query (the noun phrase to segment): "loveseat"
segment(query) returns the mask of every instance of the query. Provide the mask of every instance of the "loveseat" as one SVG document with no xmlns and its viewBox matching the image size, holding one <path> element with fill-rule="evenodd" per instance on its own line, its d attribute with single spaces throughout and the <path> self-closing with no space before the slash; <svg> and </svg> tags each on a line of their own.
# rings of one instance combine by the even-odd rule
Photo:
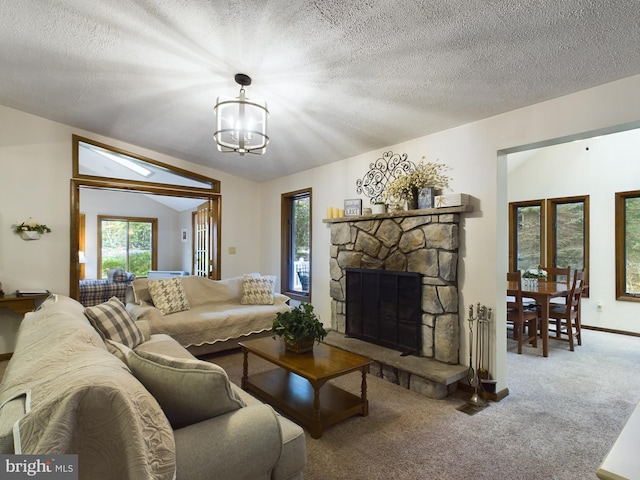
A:
<svg viewBox="0 0 640 480">
<path fill-rule="evenodd" d="M 288 296 L 275 292 L 275 277 L 253 273 L 221 280 L 213 280 L 203 277 L 191 276 L 163 279 L 135 278 L 128 289 L 126 298 L 127 308 L 135 319 L 148 321 L 151 327 L 151 333 L 163 333 L 169 335 L 196 355 L 237 347 L 237 340 L 250 335 L 269 333 L 277 313 L 290 310 Z"/>
<path fill-rule="evenodd" d="M 197 479 L 254 480 L 301 479 L 306 457 L 305 436 L 301 428 L 231 383 L 223 369 L 214 364 L 197 360 L 168 335 L 150 333 L 143 322 L 135 323 L 117 299 L 86 310 L 79 302 L 64 296 L 52 296 L 35 312 L 26 314 L 18 332 L 14 354 L 8 364 L 0 388 L 0 454 L 78 454 L 79 479 L 104 480 Z"/>
</svg>

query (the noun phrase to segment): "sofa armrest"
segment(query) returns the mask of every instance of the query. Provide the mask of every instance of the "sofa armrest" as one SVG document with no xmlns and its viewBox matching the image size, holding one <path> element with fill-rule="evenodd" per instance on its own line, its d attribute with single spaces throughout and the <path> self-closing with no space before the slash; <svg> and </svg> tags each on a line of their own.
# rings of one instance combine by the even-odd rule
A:
<svg viewBox="0 0 640 480">
<path fill-rule="evenodd" d="M 270 406 L 262 404 L 245 407 L 174 431 L 176 451 L 177 480 L 210 480 L 214 473 L 216 478 L 227 479 L 248 480 L 271 479 L 271 472 L 279 460 L 282 450 L 282 436 L 279 422 L 275 413 Z"/>
<path fill-rule="evenodd" d="M 155 307 L 147 305 L 141 305 L 133 303 L 126 303 L 126 309 L 136 321 L 145 320 L 152 324 L 154 323 L 154 320 L 161 320 L 163 316 L 161 311 Z"/>
</svg>

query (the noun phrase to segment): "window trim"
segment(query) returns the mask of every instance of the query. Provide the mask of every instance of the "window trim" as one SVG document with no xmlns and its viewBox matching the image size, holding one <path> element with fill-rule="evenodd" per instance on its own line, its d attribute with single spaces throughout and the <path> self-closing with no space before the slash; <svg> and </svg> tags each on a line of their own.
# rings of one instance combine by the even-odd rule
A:
<svg viewBox="0 0 640 480">
<path fill-rule="evenodd" d="M 589 195 L 580 195 L 582 196 L 562 197 L 547 199 L 547 225 L 546 229 L 547 237 L 547 255 L 546 264 L 555 266 L 556 252 L 555 246 L 556 242 L 556 230 L 554 224 L 558 205 L 583 202 L 584 224 L 584 235 L 583 254 L 585 278 L 585 285 L 589 286 L 589 275 L 590 267 L 589 263 L 590 253 L 590 222 Z M 589 289 L 585 289 L 583 293 L 583 297 L 589 297 Z M 575 267 L 571 265 L 572 273 Z M 560 265 L 560 267 L 566 267 L 566 265 Z"/>
<path fill-rule="evenodd" d="M 615 192 L 615 264 L 616 300 L 632 302 L 640 302 L 640 297 L 626 292 L 626 262 L 625 249 L 626 227 L 626 214 L 625 201 L 629 198 L 640 198 L 640 189 L 635 191 Z"/>
<path fill-rule="evenodd" d="M 516 227 L 517 223 L 517 213 L 519 208 L 524 207 L 538 206 L 540 209 L 540 254 L 539 258 L 544 262 L 546 250 L 545 249 L 546 244 L 545 239 L 546 217 L 546 203 L 544 199 L 536 199 L 536 200 L 513 202 L 509 203 L 509 267 L 511 272 L 517 270 L 517 231 Z"/>
<path fill-rule="evenodd" d="M 312 294 L 312 238 L 313 240 L 312 229 L 313 222 L 312 213 L 312 187 L 307 188 L 281 194 L 281 292 L 294 300 L 302 302 L 310 302 Z M 290 264 L 292 243 L 291 238 L 291 207 L 293 199 L 307 195 L 309 198 L 309 276 L 310 281 L 307 295 L 288 289 L 291 282 L 290 272 L 291 272 Z"/>
</svg>

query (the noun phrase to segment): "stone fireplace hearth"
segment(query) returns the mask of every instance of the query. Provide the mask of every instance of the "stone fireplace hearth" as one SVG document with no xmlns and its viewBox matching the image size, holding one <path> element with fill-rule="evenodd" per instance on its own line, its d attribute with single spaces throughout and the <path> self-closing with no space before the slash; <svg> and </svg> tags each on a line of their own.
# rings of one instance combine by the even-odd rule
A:
<svg viewBox="0 0 640 480">
<path fill-rule="evenodd" d="M 457 275 L 460 213 L 472 211 L 472 206 L 464 206 L 410 211 L 322 220 L 331 224 L 331 244 L 330 265 L 332 308 L 331 328 L 341 334 L 345 334 L 346 320 L 346 269 L 392 270 L 418 273 L 422 275 L 422 328 L 422 348 L 419 356 L 422 360 L 414 358 L 408 361 L 413 365 L 409 373 L 396 364 L 391 375 L 383 373 L 386 364 L 382 362 L 380 376 L 397 377 L 396 383 L 404 383 L 407 388 L 411 388 L 411 375 L 417 375 L 421 380 L 429 379 L 428 365 L 441 371 L 443 367 L 450 366 L 445 382 L 455 383 L 464 376 L 465 369 L 459 363 L 459 347 L 460 325 Z M 449 383 L 425 389 L 434 394 L 421 392 L 436 399 L 447 395 Z M 334 334 L 333 339 L 345 349 L 345 343 L 353 345 L 352 339 L 337 340 Z M 362 346 L 370 354 L 380 347 Z M 442 382 L 442 375 L 438 375 L 437 382 Z M 390 354 L 385 351 L 384 358 Z"/>
</svg>

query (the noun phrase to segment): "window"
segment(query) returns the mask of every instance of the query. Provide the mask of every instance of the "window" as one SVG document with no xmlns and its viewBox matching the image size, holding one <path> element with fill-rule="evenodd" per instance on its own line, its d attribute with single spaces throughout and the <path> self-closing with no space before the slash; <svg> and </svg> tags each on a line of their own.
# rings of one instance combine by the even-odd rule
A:
<svg viewBox="0 0 640 480">
<path fill-rule="evenodd" d="M 294 299 L 302 301 L 310 301 L 311 293 L 311 189 L 306 189 L 283 194 L 281 199 L 282 209 L 282 276 L 282 291 Z"/>
<path fill-rule="evenodd" d="M 570 266 L 572 270 L 585 269 L 585 281 L 588 286 L 589 248 L 589 196 L 578 196 L 509 203 L 509 267 L 511 271 L 534 268 L 541 264 L 560 267 Z"/>
<path fill-rule="evenodd" d="M 616 192 L 615 199 L 616 273 L 616 296 L 618 300 L 631 301 L 640 301 L 640 191 Z"/>
<path fill-rule="evenodd" d="M 510 271 L 525 270 L 533 266 L 537 266 L 544 263 L 544 254 L 543 243 L 544 235 L 544 200 L 532 200 L 534 201 L 510 203 Z"/>
<path fill-rule="evenodd" d="M 98 216 L 98 228 L 99 278 L 106 278 L 108 270 L 112 268 L 121 268 L 138 276 L 146 276 L 148 271 L 156 269 L 157 263 L 157 218 L 138 218 Z"/>
</svg>

